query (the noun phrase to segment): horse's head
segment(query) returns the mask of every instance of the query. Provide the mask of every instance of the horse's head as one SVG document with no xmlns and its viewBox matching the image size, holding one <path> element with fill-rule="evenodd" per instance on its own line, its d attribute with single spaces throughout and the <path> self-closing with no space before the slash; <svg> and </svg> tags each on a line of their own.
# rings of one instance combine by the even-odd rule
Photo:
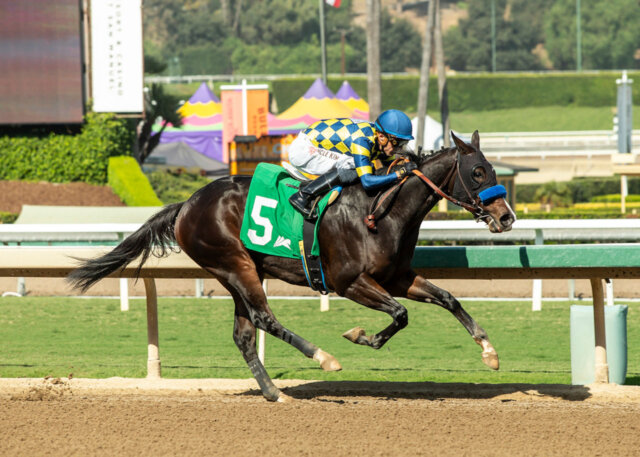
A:
<svg viewBox="0 0 640 457">
<path fill-rule="evenodd" d="M 476 218 L 484 221 L 488 226 L 491 232 L 498 232 L 509 231 L 516 219 L 515 214 L 505 199 L 506 191 L 504 187 L 498 184 L 494 168 L 486 159 L 480 149 L 478 130 L 472 136 L 470 145 L 466 143 L 451 133 L 453 139 L 456 146 L 457 154 L 455 179 L 451 191 L 451 197 L 472 207 L 463 206 L 472 212 Z"/>
</svg>

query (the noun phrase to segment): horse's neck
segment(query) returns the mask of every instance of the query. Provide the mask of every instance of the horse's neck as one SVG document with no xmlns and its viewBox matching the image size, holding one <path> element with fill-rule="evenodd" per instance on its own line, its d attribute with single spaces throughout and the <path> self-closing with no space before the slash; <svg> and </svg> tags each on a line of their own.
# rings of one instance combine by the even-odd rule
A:
<svg viewBox="0 0 640 457">
<path fill-rule="evenodd" d="M 400 201 L 406 211 L 406 215 L 409 219 L 421 222 L 428 213 L 435 205 L 439 199 L 433 190 L 427 184 L 417 177 L 413 177 L 405 183 Z M 452 169 L 455 165 L 456 153 L 456 148 L 450 148 L 436 153 L 431 157 L 426 159 L 419 167 L 420 171 L 437 186 L 447 193 L 447 189 L 445 187 L 447 178 L 451 176 Z"/>
</svg>

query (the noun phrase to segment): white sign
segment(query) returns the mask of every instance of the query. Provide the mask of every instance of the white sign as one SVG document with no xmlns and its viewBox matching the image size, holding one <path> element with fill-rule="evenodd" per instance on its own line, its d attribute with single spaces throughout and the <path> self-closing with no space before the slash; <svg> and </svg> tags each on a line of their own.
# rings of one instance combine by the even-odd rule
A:
<svg viewBox="0 0 640 457">
<path fill-rule="evenodd" d="M 143 112 L 143 60 L 141 0 L 91 0 L 91 63 L 93 110 L 97 112 L 137 113 Z"/>
</svg>

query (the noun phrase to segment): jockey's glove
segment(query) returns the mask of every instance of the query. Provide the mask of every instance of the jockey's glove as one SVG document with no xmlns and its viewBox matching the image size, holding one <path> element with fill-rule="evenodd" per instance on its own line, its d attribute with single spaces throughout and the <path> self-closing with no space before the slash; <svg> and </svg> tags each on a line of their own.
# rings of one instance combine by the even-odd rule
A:
<svg viewBox="0 0 640 457">
<path fill-rule="evenodd" d="M 408 162 L 402 165 L 395 171 L 398 177 L 398 179 L 402 179 L 403 178 L 409 173 L 413 170 L 417 169 L 417 165 L 412 162 Z"/>
</svg>

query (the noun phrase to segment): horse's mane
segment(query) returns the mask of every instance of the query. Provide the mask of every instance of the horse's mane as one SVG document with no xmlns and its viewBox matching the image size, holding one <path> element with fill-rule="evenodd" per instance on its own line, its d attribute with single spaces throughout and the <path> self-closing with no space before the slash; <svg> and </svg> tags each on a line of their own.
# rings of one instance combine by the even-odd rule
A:
<svg viewBox="0 0 640 457">
<path fill-rule="evenodd" d="M 421 151 L 420 153 L 409 151 L 404 152 L 401 156 L 407 158 L 411 161 L 420 166 L 427 161 L 433 159 L 437 157 L 441 154 L 450 150 L 451 149 L 442 147 L 438 150 L 430 150 L 426 152 Z M 391 171 L 392 171 L 403 164 L 399 163 L 393 167 Z M 382 172 L 386 174 L 386 168 L 383 167 Z"/>
</svg>

